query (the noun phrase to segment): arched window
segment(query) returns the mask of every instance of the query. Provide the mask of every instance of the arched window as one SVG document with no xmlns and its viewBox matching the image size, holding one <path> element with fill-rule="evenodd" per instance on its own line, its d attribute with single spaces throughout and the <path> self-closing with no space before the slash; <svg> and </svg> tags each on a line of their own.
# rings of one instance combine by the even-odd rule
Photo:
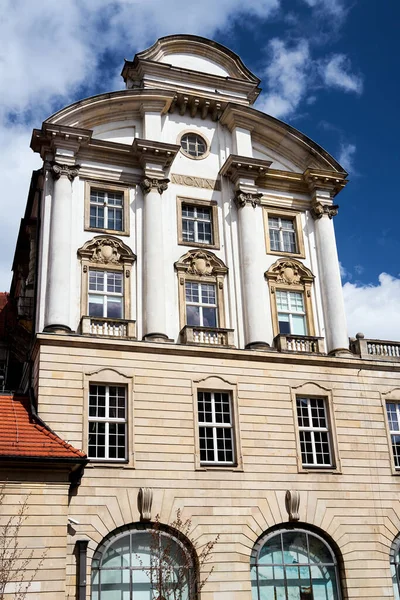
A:
<svg viewBox="0 0 400 600">
<path fill-rule="evenodd" d="M 162 600 L 193 600 L 195 593 L 195 572 L 193 556 L 186 545 L 168 532 L 161 529 L 159 525 L 155 528 L 139 525 L 138 527 L 114 534 L 101 544 L 93 556 L 92 567 L 92 577 L 91 600 L 152 600 L 156 598 Z"/>
<path fill-rule="evenodd" d="M 398 535 L 394 541 L 392 545 L 390 556 L 390 561 L 392 580 L 395 600 L 400 600 L 400 535 Z"/>
<path fill-rule="evenodd" d="M 280 529 L 262 537 L 254 548 L 251 560 L 252 594 L 253 600 L 340 600 L 341 596 L 338 575 L 337 562 L 333 551 L 321 537 L 309 531 L 301 529 Z"/>
</svg>

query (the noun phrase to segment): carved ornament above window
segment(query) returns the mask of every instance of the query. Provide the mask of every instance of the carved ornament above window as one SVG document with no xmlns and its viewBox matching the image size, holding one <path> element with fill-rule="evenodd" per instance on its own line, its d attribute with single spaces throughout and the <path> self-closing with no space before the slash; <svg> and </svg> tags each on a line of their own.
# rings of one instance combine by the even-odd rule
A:
<svg viewBox="0 0 400 600">
<path fill-rule="evenodd" d="M 128 262 L 133 263 L 136 259 L 136 257 L 130 248 L 119 239 L 108 236 L 97 236 L 83 245 L 78 251 L 79 257 L 93 263 L 104 265 L 116 265 Z"/>
<path fill-rule="evenodd" d="M 282 259 L 275 262 L 265 274 L 266 278 L 271 280 L 280 285 L 296 286 L 303 285 L 306 283 L 311 283 L 314 279 L 314 277 L 310 270 L 304 266 L 301 262 L 294 260 L 286 260 Z"/>
<path fill-rule="evenodd" d="M 190 250 L 175 263 L 175 267 L 178 271 L 187 273 L 187 274 L 201 277 L 204 276 L 214 276 L 227 274 L 228 270 L 224 263 L 212 253 L 199 250 Z"/>
</svg>

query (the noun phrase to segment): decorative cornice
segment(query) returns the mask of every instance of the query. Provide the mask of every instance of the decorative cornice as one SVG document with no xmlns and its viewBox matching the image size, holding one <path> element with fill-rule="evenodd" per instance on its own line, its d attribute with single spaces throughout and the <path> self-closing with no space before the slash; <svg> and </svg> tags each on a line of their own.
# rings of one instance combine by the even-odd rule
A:
<svg viewBox="0 0 400 600">
<path fill-rule="evenodd" d="M 170 180 L 166 178 L 165 179 L 151 178 L 144 178 L 140 184 L 141 189 L 144 195 L 146 195 L 152 191 L 152 190 L 156 190 L 160 195 L 167 190 Z"/>
<path fill-rule="evenodd" d="M 223 262 L 212 253 L 201 250 L 190 250 L 175 263 L 175 267 L 178 272 L 185 272 L 190 275 L 200 276 L 198 277 L 207 276 L 225 275 L 228 271 L 228 269 Z"/>
<path fill-rule="evenodd" d="M 55 180 L 58 180 L 60 177 L 65 176 L 72 182 L 79 172 L 80 166 L 78 165 L 72 165 L 74 166 L 69 165 L 56 163 L 51 163 L 50 170 Z"/>
<path fill-rule="evenodd" d="M 313 203 L 311 207 L 311 212 L 312 216 L 316 221 L 324 216 L 328 216 L 330 220 L 331 219 L 338 214 L 339 205 L 328 205 L 318 201 Z"/>
<path fill-rule="evenodd" d="M 146 163 L 150 162 L 160 165 L 164 168 L 169 168 L 172 164 L 172 163 L 180 149 L 179 145 L 136 138 L 132 145 L 132 150 L 142 168 L 146 168 Z"/>
<path fill-rule="evenodd" d="M 226 176 L 235 184 L 241 176 L 242 177 L 255 180 L 262 175 L 266 174 L 272 162 L 270 161 L 231 154 L 229 156 L 220 170 L 219 175 Z"/>
<path fill-rule="evenodd" d="M 347 172 L 336 172 L 310 169 L 306 169 L 303 174 L 304 180 L 306 183 L 311 194 L 315 194 L 316 191 L 321 190 L 329 191 L 332 197 L 333 197 L 344 188 L 347 183 L 346 176 L 347 178 Z"/>
<path fill-rule="evenodd" d="M 260 193 L 255 193 L 245 192 L 241 190 L 237 190 L 235 197 L 235 201 L 238 207 L 238 208 L 242 208 L 246 206 L 246 205 L 250 205 L 254 208 L 261 204 L 261 199 L 263 195 Z"/>
</svg>

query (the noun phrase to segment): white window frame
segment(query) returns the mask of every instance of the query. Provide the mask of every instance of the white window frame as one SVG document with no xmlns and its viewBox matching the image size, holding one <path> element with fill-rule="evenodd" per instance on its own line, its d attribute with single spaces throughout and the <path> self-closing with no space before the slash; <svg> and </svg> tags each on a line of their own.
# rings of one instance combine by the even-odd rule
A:
<svg viewBox="0 0 400 600">
<path fill-rule="evenodd" d="M 91 229 L 107 230 L 120 232 L 124 232 L 124 195 L 123 191 L 117 190 L 109 190 L 94 186 L 91 186 L 90 190 L 89 205 L 89 225 Z M 90 222 L 91 218 L 90 211 L 92 206 L 100 207 L 104 207 L 104 223 L 103 227 L 96 225 L 92 225 Z M 120 209 L 121 213 L 121 229 L 116 229 L 109 226 L 109 208 L 116 209 Z M 110 205 L 108 201 L 110 193 L 119 195 L 121 200 L 121 206 Z M 101 192 L 104 196 L 104 200 L 102 203 L 96 202 L 92 202 L 92 192 Z"/>
<path fill-rule="evenodd" d="M 212 461 L 200 459 L 200 466 L 206 466 L 210 465 L 219 466 L 232 466 L 236 464 L 235 449 L 235 436 L 233 412 L 232 399 L 232 394 L 226 390 L 216 391 L 198 389 L 197 392 L 197 413 L 198 419 L 199 453 L 201 452 L 200 445 L 200 428 L 211 429 L 212 431 L 214 460 Z M 218 447 L 217 430 L 220 429 L 229 429 L 231 432 L 232 454 L 232 461 L 224 461 L 218 460 Z M 229 405 L 229 423 L 216 422 L 215 411 L 215 393 L 225 395 L 228 397 Z M 198 405 L 199 399 L 199 395 L 209 393 L 211 397 L 211 407 L 212 421 L 200 421 L 200 413 Z"/>
<path fill-rule="evenodd" d="M 208 246 L 214 246 L 213 220 L 213 211 L 211 206 L 203 206 L 182 202 L 182 240 L 187 244 L 191 244 L 192 242 Z M 210 227 L 210 233 L 211 239 L 208 241 L 200 240 L 198 230 L 199 223 L 209 223 Z M 184 224 L 185 221 L 194 222 L 194 240 L 185 239 Z M 183 212 L 184 206 L 186 206 L 192 209 L 194 213 L 194 218 L 190 217 L 184 216 Z M 204 210 L 205 209 L 209 211 L 209 219 L 205 219 L 197 215 L 198 209 Z"/>
<path fill-rule="evenodd" d="M 106 318 L 111 320 L 124 319 L 125 304 L 124 299 L 124 275 L 121 270 L 115 271 L 114 270 L 90 268 L 89 270 L 88 287 L 88 308 L 87 312 L 89 317 L 96 318 L 95 315 L 90 315 L 89 308 L 91 295 L 101 297 L 103 298 L 103 313 L 102 317 L 97 317 L 98 318 Z M 97 290 L 90 290 L 90 274 L 95 271 L 98 272 L 103 273 L 104 277 L 104 287 L 106 287 L 108 274 L 119 274 L 121 278 L 121 284 L 122 292 L 109 292 L 106 290 L 101 291 Z M 107 317 L 107 297 L 114 297 L 121 298 L 121 317 Z"/>
<path fill-rule="evenodd" d="M 299 434 L 301 460 L 303 468 L 318 468 L 322 469 L 334 467 L 334 458 L 332 448 L 330 427 L 329 426 L 329 413 L 326 398 L 321 396 L 315 397 L 316 396 L 296 395 L 296 409 L 297 423 Z M 317 463 L 317 457 L 315 435 L 316 432 L 322 432 L 327 434 L 327 439 L 329 451 L 329 456 L 330 460 L 329 463 Z M 313 423 L 311 400 L 322 400 L 324 408 L 324 412 L 326 427 L 322 427 L 314 426 Z M 301 432 L 310 432 L 313 458 L 313 462 L 311 463 L 305 462 L 301 448 Z M 308 420 L 311 425 L 307 427 L 300 425 L 300 421 L 297 409 L 297 400 L 307 400 L 307 404 Z"/>
<path fill-rule="evenodd" d="M 273 252 L 278 252 L 292 254 L 299 254 L 296 223 L 296 219 L 294 217 L 282 215 L 276 215 L 270 214 L 268 217 L 268 232 L 270 240 L 270 247 Z M 284 240 L 283 231 L 292 231 L 294 235 L 295 249 L 291 250 L 285 249 L 285 245 Z M 272 241 L 271 230 L 278 231 L 279 241 L 279 248 L 272 248 Z M 291 221 L 293 225 L 293 230 L 284 230 L 282 226 L 282 220 Z M 271 226 L 270 221 L 272 219 L 278 219 L 278 227 Z"/>
<path fill-rule="evenodd" d="M 279 314 L 287 314 L 289 317 L 290 333 L 285 335 L 308 335 L 307 314 L 306 310 L 304 294 L 302 291 L 296 290 L 291 291 L 287 289 L 276 289 L 276 303 L 278 326 L 279 330 Z M 293 333 L 293 322 L 292 315 L 300 315 L 303 317 L 305 333 L 303 334 L 297 334 Z M 290 294 L 301 294 L 303 302 L 303 311 L 297 311 L 291 308 Z M 280 309 L 278 305 L 278 294 L 282 293 L 287 295 L 289 310 Z"/>
<path fill-rule="evenodd" d="M 128 434 L 127 427 L 127 386 L 125 385 L 90 382 L 89 384 L 88 399 L 88 458 L 92 461 L 97 461 L 126 462 L 127 460 Z M 95 423 L 105 423 L 105 447 L 104 457 L 92 457 L 89 453 L 89 436 L 90 438 L 89 424 L 94 422 Z M 109 441 L 110 437 L 109 428 L 109 424 L 124 424 L 124 432 L 125 442 L 124 457 L 109 457 Z M 105 387 L 105 417 L 94 416 L 90 416 L 90 402 L 91 388 L 92 386 Z M 124 408 L 124 418 L 114 417 L 109 417 L 110 401 L 110 387 L 115 387 L 124 390 L 124 397 L 125 401 Z"/>
<path fill-rule="evenodd" d="M 126 185 L 114 184 L 96 180 L 87 180 L 85 183 L 85 205 L 84 216 L 85 230 L 99 233 L 100 232 L 110 233 L 120 236 L 126 236 L 130 235 L 130 189 Z M 97 191 L 105 193 L 105 199 L 107 199 L 109 193 L 116 193 L 122 195 L 122 230 L 117 230 L 108 227 L 108 215 L 105 214 L 105 218 L 103 227 L 93 227 L 90 223 L 90 219 L 91 195 L 92 191 Z M 93 203 L 93 206 L 101 206 L 101 204 Z M 108 204 L 106 207 L 105 213 L 107 213 L 108 209 Z"/>
<path fill-rule="evenodd" d="M 186 324 L 192 327 L 210 327 L 203 324 L 203 307 L 210 308 L 215 308 L 216 322 L 215 328 L 219 328 L 218 300 L 217 285 L 212 282 L 204 282 L 189 280 L 185 280 L 185 310 Z M 188 284 L 192 285 L 194 284 L 198 286 L 199 292 L 199 299 L 201 299 L 201 290 L 203 285 L 213 286 L 215 291 L 215 304 L 205 304 L 201 302 L 191 302 L 186 299 L 186 285 Z M 187 306 L 199 306 L 199 311 L 200 321 L 199 325 L 189 325 L 187 322 Z"/>
<path fill-rule="evenodd" d="M 394 450 L 393 436 L 397 435 L 396 436 L 400 437 L 400 430 L 395 430 L 391 429 L 389 417 L 388 412 L 388 408 L 389 404 L 395 406 L 396 415 L 397 419 L 397 423 L 400 428 L 400 402 L 392 401 L 388 400 L 385 404 L 386 404 L 386 415 L 388 430 L 389 431 L 391 447 L 395 471 L 398 472 L 400 471 L 400 454 L 396 454 Z"/>
</svg>

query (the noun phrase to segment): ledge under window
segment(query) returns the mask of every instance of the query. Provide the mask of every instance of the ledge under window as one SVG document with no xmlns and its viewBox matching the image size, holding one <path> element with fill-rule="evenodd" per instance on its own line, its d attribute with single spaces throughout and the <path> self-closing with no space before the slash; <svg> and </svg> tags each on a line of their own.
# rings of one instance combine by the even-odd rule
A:
<svg viewBox="0 0 400 600">
<path fill-rule="evenodd" d="M 231 347 L 235 347 L 234 340 L 234 330 L 232 329 L 219 328 L 197 327 L 187 325 L 180 331 L 181 342 L 184 344 L 188 344 L 210 346 Z"/>
<path fill-rule="evenodd" d="M 99 317 L 83 316 L 80 323 L 80 333 L 83 335 L 88 335 L 105 337 L 135 339 L 136 337 L 136 322 L 131 320 L 119 319 L 114 319 Z"/>
<path fill-rule="evenodd" d="M 286 351 L 291 352 L 310 353 L 325 354 L 324 337 L 306 336 L 287 334 L 278 334 L 274 339 L 274 345 L 279 352 Z"/>
</svg>

